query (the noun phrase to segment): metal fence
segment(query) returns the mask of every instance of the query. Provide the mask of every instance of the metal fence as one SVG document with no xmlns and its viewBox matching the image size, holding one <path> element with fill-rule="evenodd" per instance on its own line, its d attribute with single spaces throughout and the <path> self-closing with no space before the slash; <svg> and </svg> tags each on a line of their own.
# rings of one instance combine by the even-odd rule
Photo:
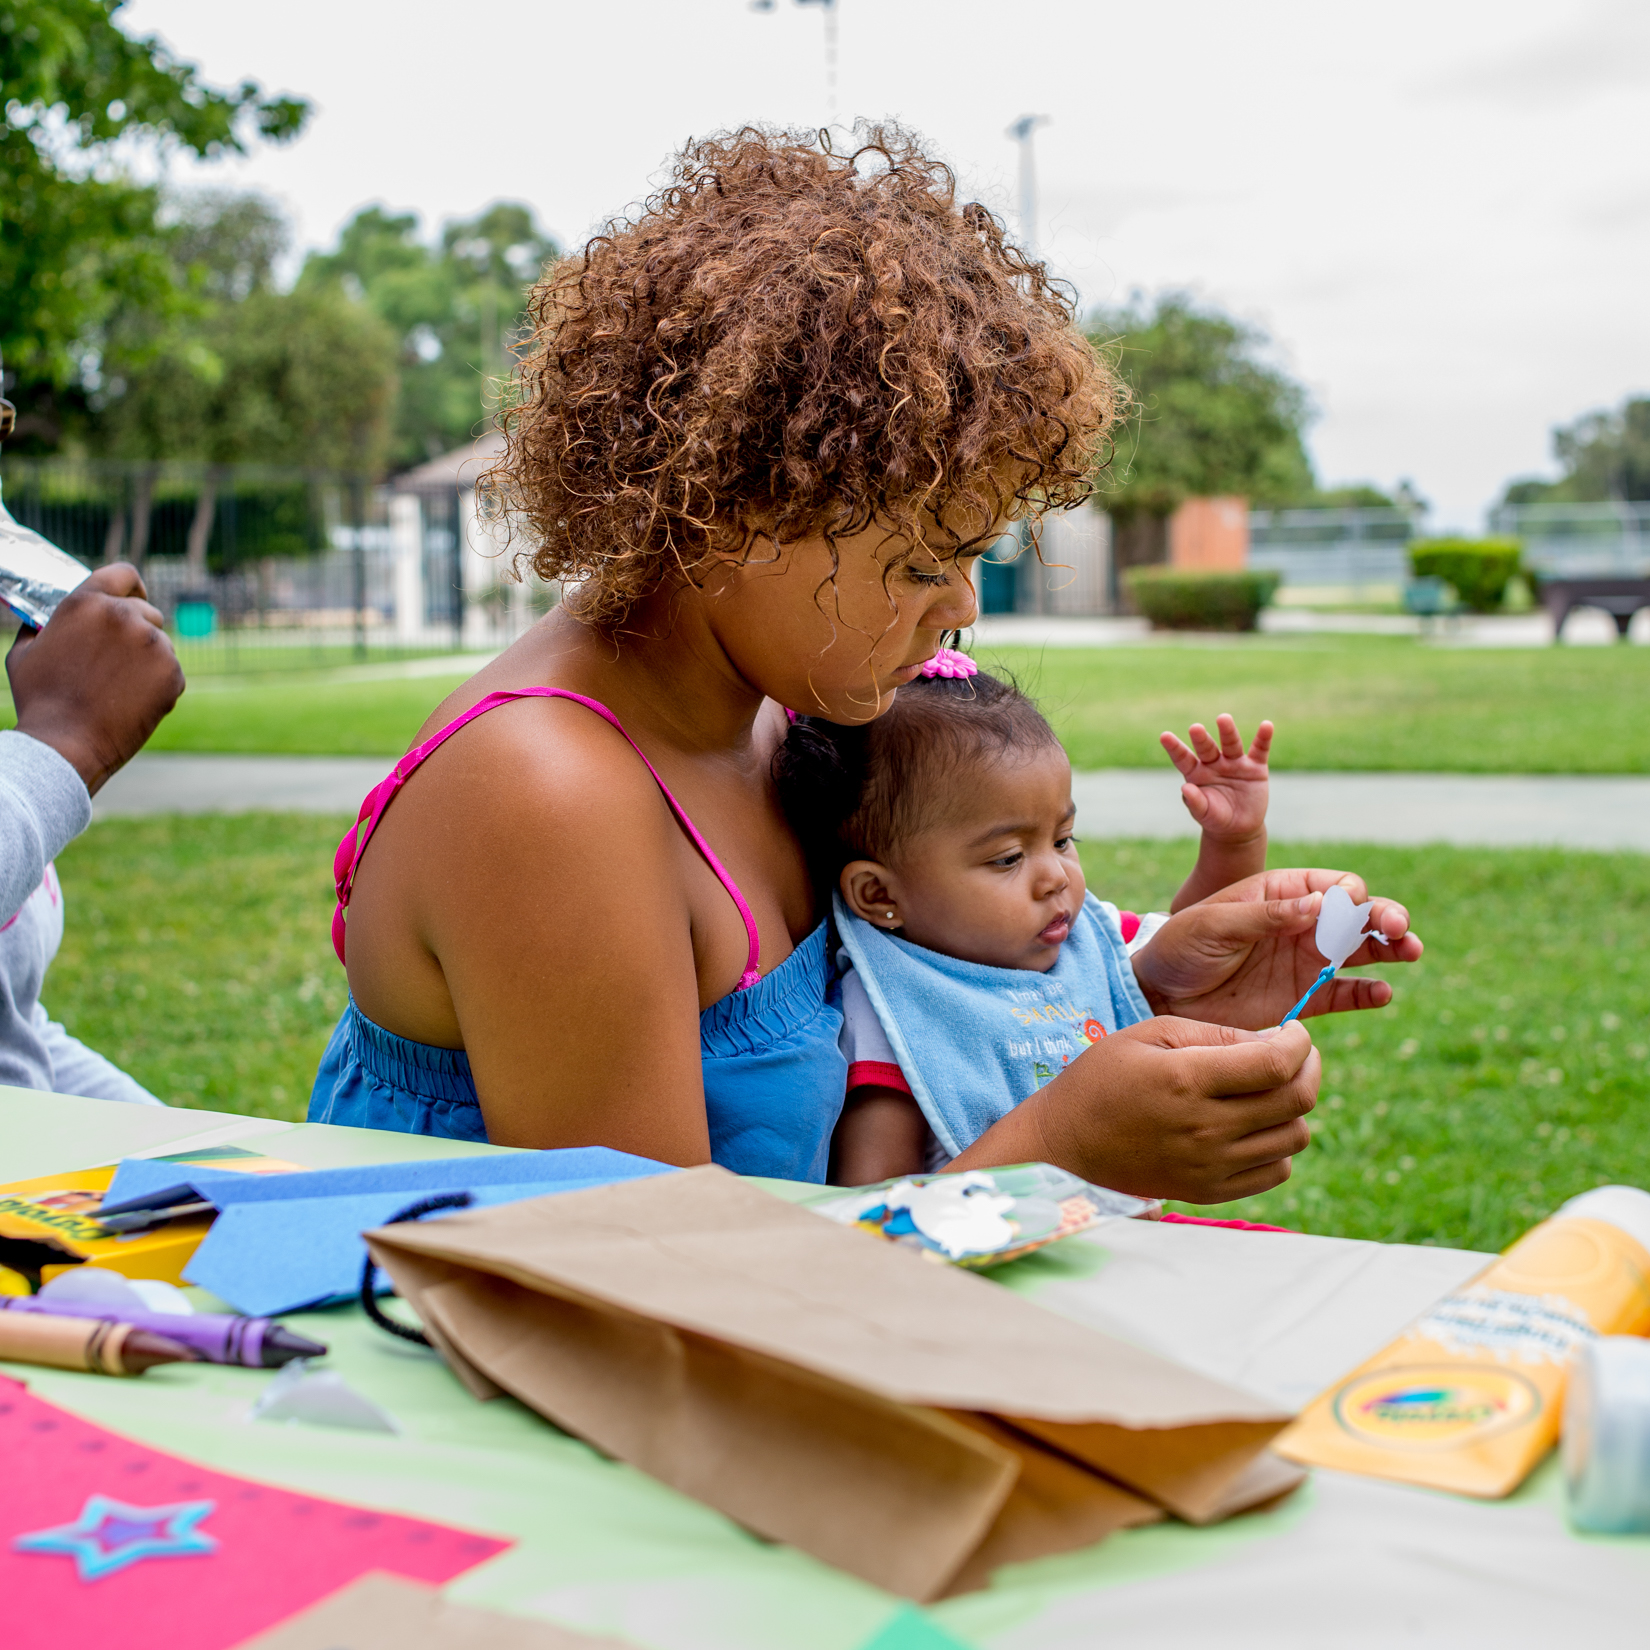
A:
<svg viewBox="0 0 1650 1650">
<path fill-rule="evenodd" d="M 1644 576 L 1650 573 L 1650 502 L 1620 502 L 1587 504 L 1540 504 L 1501 506 L 1490 514 L 1491 531 L 1521 540 L 1524 565 L 1539 573 L 1569 576 Z"/>
<path fill-rule="evenodd" d="M 191 669 L 265 669 L 504 646 L 555 599 L 554 591 L 509 580 L 502 551 L 476 513 L 473 490 L 453 484 L 405 488 L 346 475 L 251 466 L 143 465 L 7 458 L 0 461 L 0 490 L 13 515 L 89 565 L 121 558 L 137 562 Z"/>
<path fill-rule="evenodd" d="M 1421 533 L 1421 516 L 1402 511 L 1300 510 L 1250 513 L 1250 566 L 1280 573 L 1285 587 L 1372 591 L 1403 584 L 1409 577 L 1407 542 Z M 1538 576 L 1650 576 L 1650 502 L 1501 506 L 1489 513 L 1490 533 L 1520 540 L 1524 567 Z"/>
<path fill-rule="evenodd" d="M 137 560 L 191 670 L 267 669 L 505 646 L 557 599 L 558 591 L 509 578 L 507 558 L 477 511 L 473 485 L 408 477 L 390 485 L 324 471 L 175 463 L 139 464 L 0 457 L 0 489 L 12 514 L 89 565 L 112 559 Z M 1249 514 L 1249 566 L 1281 574 L 1286 601 L 1393 602 L 1409 575 L 1406 545 L 1422 531 L 1421 512 L 1395 508 L 1258 511 Z M 1115 604 L 1111 519 L 1098 508 L 1083 508 L 1044 521 L 1041 564 L 1011 536 L 982 566 L 979 579 L 984 611 L 1073 616 L 1110 611 Z M 1491 530 L 1521 539 L 1530 570 L 1553 575 L 1650 574 L 1650 504 L 1505 506 L 1491 514 Z"/>
<path fill-rule="evenodd" d="M 1419 509 L 1391 508 L 1362 508 L 1255 510 L 1248 513 L 1251 557 L 1257 552 L 1332 549 L 1388 549 L 1405 545 L 1420 533 L 1423 514 Z"/>
</svg>

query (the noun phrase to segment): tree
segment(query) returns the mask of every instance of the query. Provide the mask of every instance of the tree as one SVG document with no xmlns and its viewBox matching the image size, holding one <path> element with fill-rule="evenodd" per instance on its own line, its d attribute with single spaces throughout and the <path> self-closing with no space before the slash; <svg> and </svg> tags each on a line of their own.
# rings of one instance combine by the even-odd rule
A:
<svg viewBox="0 0 1650 1650">
<path fill-rule="evenodd" d="M 104 389 L 98 399 L 97 446 L 110 456 L 133 460 L 194 459 L 219 464 L 254 462 L 374 474 L 384 462 L 396 385 L 396 341 L 389 329 L 366 305 L 335 286 L 280 292 L 273 286 L 272 269 L 287 241 L 287 226 L 270 204 L 256 195 L 207 195 L 188 201 L 177 215 L 167 242 L 176 301 L 155 311 L 124 306 L 108 328 Z"/>
<path fill-rule="evenodd" d="M 1553 452 L 1565 472 L 1557 482 L 1529 478 L 1510 483 L 1503 498 L 1506 503 L 1570 503 L 1650 500 L 1650 397 L 1628 397 L 1619 409 L 1590 412 L 1570 425 L 1554 428 L 1552 435 Z"/>
<path fill-rule="evenodd" d="M 421 242 L 416 214 L 393 215 L 376 206 L 361 211 L 341 232 L 337 251 L 309 256 L 299 282 L 299 291 L 332 288 L 358 292 L 399 339 L 400 388 L 390 452 L 393 465 L 411 465 L 470 441 L 491 409 L 490 385 L 506 368 L 508 346 L 521 333 L 523 294 L 558 249 L 537 227 L 529 207 L 500 202 L 476 218 L 447 225 L 434 249 Z"/>
<path fill-rule="evenodd" d="M 94 400 L 90 435 L 95 451 L 142 465 L 135 475 L 131 554 L 140 559 L 145 547 L 151 493 L 159 460 L 204 460 L 209 467 L 197 501 L 185 552 L 193 569 L 203 576 L 225 466 L 249 462 L 375 476 L 384 464 L 397 383 L 396 336 L 365 304 L 336 285 L 280 292 L 271 275 L 287 239 L 287 225 L 270 204 L 257 196 L 216 194 L 190 198 L 169 218 L 166 242 L 175 301 L 153 309 L 123 303 L 107 326 L 103 362 L 106 380 Z"/>
<path fill-rule="evenodd" d="M 0 0 L 0 294 L 0 355 L 18 382 L 21 433 L 52 441 L 54 415 L 63 400 L 75 405 L 98 375 L 103 326 L 122 305 L 163 310 L 177 298 L 158 188 L 135 182 L 120 168 L 117 141 L 163 151 L 182 148 L 202 157 L 245 152 L 253 136 L 280 143 L 298 135 L 311 110 L 302 98 L 266 96 L 250 79 L 231 91 L 211 87 L 155 37 L 131 38 L 115 20 L 125 0 Z"/>
<path fill-rule="evenodd" d="M 1121 523 L 1142 515 L 1166 518 L 1186 497 L 1241 494 L 1263 508 L 1310 501 L 1315 491 L 1314 473 L 1302 439 L 1309 412 L 1305 391 L 1263 357 L 1267 341 L 1259 330 L 1197 303 L 1185 294 L 1169 293 L 1148 310 L 1141 303 L 1091 316 L 1088 335 L 1114 363 L 1133 393 L 1134 406 L 1118 439 L 1110 479 L 1102 482 L 1101 503 Z"/>
</svg>

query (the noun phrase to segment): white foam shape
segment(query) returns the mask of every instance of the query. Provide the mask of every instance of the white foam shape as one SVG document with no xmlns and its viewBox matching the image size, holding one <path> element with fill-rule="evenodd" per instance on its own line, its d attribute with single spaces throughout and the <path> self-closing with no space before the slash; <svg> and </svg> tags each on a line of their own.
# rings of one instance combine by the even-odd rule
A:
<svg viewBox="0 0 1650 1650">
<path fill-rule="evenodd" d="M 917 1230 L 950 1257 L 990 1253 L 1007 1246 L 1016 1237 L 1016 1229 L 1006 1217 L 1016 1201 L 1011 1194 L 1000 1192 L 989 1175 L 976 1170 L 959 1174 L 938 1176 L 920 1186 L 907 1181 L 890 1188 L 883 1198 L 888 1208 L 907 1210 Z"/>
<path fill-rule="evenodd" d="M 310 1370 L 305 1359 L 296 1359 L 286 1364 L 264 1389 L 250 1410 L 250 1420 L 300 1421 L 316 1425 L 399 1434 L 402 1428 L 386 1410 L 356 1390 L 334 1372 Z"/>
<path fill-rule="evenodd" d="M 1320 953 L 1338 970 L 1368 936 L 1363 933 L 1374 902 L 1355 905 L 1343 885 L 1335 884 L 1325 891 L 1315 932 L 1315 944 Z"/>
<path fill-rule="evenodd" d="M 140 1313 L 152 1310 L 130 1280 L 119 1274 L 98 1267 L 81 1266 L 57 1276 L 45 1283 L 40 1292 L 41 1298 L 62 1305 L 80 1305 L 105 1310 L 122 1310 Z"/>
<path fill-rule="evenodd" d="M 141 1297 L 149 1311 L 164 1314 L 192 1314 L 195 1308 L 186 1293 L 175 1285 L 160 1280 L 136 1279 L 131 1281 L 131 1287 Z"/>
</svg>

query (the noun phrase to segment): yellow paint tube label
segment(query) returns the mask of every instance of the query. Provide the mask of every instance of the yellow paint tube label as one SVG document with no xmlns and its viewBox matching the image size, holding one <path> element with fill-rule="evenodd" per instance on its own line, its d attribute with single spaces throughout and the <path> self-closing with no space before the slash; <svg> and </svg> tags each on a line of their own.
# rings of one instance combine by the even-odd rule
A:
<svg viewBox="0 0 1650 1650">
<path fill-rule="evenodd" d="M 1509 1494 L 1557 1440 L 1569 1367 L 1577 1350 L 1598 1335 L 1650 1334 L 1650 1193 L 1615 1186 L 1582 1195 L 1524 1236 L 1472 1283 L 1443 1299 L 1390 1345 L 1313 1401 L 1272 1447 L 1297 1462 L 1358 1472 L 1487 1498 Z"/>
</svg>

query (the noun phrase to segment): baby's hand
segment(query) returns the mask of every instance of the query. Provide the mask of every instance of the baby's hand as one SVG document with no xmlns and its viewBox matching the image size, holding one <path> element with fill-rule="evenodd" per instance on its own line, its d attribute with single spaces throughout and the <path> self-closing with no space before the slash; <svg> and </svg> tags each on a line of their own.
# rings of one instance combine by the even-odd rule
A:
<svg viewBox="0 0 1650 1650">
<path fill-rule="evenodd" d="M 1217 718 L 1218 743 L 1201 723 L 1189 728 L 1190 747 L 1169 731 L 1161 734 L 1161 744 L 1183 777 L 1182 798 L 1193 819 L 1202 827 L 1205 838 L 1224 843 L 1241 843 L 1254 837 L 1264 826 L 1268 802 L 1268 755 L 1274 731 L 1271 721 L 1262 721 L 1250 749 L 1245 753 L 1233 716 L 1224 713 Z"/>
</svg>

